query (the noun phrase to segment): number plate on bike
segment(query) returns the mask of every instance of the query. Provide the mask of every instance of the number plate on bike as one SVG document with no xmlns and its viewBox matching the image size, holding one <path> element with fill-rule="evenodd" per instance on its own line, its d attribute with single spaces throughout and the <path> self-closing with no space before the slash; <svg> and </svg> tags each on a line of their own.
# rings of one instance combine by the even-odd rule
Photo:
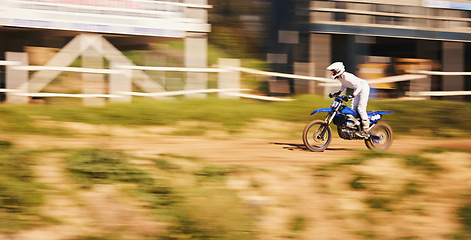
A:
<svg viewBox="0 0 471 240">
<path fill-rule="evenodd" d="M 337 108 L 340 104 L 340 102 L 336 101 L 334 101 L 331 106 L 332 109 Z"/>
</svg>

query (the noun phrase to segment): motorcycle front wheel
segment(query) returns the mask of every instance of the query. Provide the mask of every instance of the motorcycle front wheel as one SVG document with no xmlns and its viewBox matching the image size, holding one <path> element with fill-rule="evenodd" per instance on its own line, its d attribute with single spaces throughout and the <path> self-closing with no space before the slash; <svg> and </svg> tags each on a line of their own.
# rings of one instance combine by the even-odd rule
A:
<svg viewBox="0 0 471 240">
<path fill-rule="evenodd" d="M 326 149 L 330 143 L 332 138 L 332 131 L 329 125 L 325 122 L 321 120 L 314 120 L 307 125 L 304 129 L 303 134 L 303 140 L 304 144 L 309 150 L 317 152 L 322 151 Z"/>
<path fill-rule="evenodd" d="M 365 143 L 368 148 L 372 150 L 380 150 L 378 151 L 386 150 L 392 145 L 393 139 L 393 132 L 391 126 L 385 122 L 380 121 L 375 125 L 371 128 L 369 132 L 371 136 L 369 139 L 365 139 Z"/>
</svg>

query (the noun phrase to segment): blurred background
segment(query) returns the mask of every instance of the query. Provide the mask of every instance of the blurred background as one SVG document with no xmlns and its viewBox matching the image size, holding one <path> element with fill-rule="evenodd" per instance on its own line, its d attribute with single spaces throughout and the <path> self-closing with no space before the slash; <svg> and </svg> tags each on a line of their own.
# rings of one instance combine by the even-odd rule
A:
<svg viewBox="0 0 471 240">
<path fill-rule="evenodd" d="M 326 77 L 325 67 L 336 60 L 344 62 L 348 71 L 366 79 L 379 79 L 387 77 L 421 73 L 423 78 L 413 81 L 407 79 L 374 85 L 374 97 L 391 98 L 410 96 L 409 92 L 434 91 L 470 91 L 470 70 L 469 4 L 465 1 L 400 1 L 396 2 L 336 1 L 305 1 L 301 0 L 277 1 L 148 1 L 108 1 L 96 4 L 70 1 L 33 1 L 9 0 L 3 2 L 1 22 L 0 52 L 5 60 L 23 60 L 30 65 L 73 66 L 100 68 L 111 68 L 114 63 L 110 51 L 121 51 L 137 66 L 180 67 L 211 67 L 218 64 L 218 58 L 242 59 L 242 66 L 280 73 L 286 73 L 316 77 Z M 327 86 L 321 82 L 291 78 L 258 76 L 242 76 L 244 86 L 269 95 L 325 94 Z M 189 72 L 161 71 L 147 71 L 151 84 L 157 85 L 141 91 L 156 91 L 218 87 L 212 74 Z M 74 38 L 84 33 L 101 37 L 111 44 L 110 48 L 96 50 L 87 57 L 82 57 L 84 49 L 68 46 Z M 94 79 L 76 89 L 74 93 L 110 93 L 112 87 L 106 85 L 109 77 L 96 75 Z M 30 85 L 42 81 L 43 85 L 27 87 L 29 92 L 48 92 L 43 88 L 55 79 L 68 77 L 59 73 L 47 77 L 33 76 Z M 0 84 L 14 88 L 26 86 L 18 80 L 7 81 L 8 77 L 3 69 Z M 78 50 L 76 56 L 56 57 L 62 50 Z M 469 94 L 464 94 L 444 98 L 469 102 Z M 423 95 L 429 97 L 442 99 L 444 95 Z M 13 54 L 19 52 L 28 54 L 24 56 Z M 12 52 L 12 56 L 7 59 L 7 52 Z M 34 70 L 26 70 L 32 75 Z"/>
<path fill-rule="evenodd" d="M 0 240 L 139 240 L 216 239 L 220 240 L 359 239 L 403 240 L 408 239 L 471 239 L 471 95 L 471 2 L 463 0 L 318 0 L 0 0 L 0 186 Z M 368 109 L 395 111 L 383 118 L 394 130 L 394 143 L 388 152 L 369 152 L 362 141 L 344 141 L 336 136 L 326 152 L 307 152 L 300 136 L 307 123 L 315 118 L 323 119 L 324 115 L 308 116 L 314 109 L 328 107 L 332 102 L 325 95 L 339 89 L 325 68 L 336 60 L 344 62 L 348 71 L 370 81 L 372 88 Z"/>
<path fill-rule="evenodd" d="M 214 3 L 214 18 L 210 18 L 213 28 L 210 36 L 218 37 L 220 33 L 219 29 L 233 25 L 242 27 L 242 31 L 247 32 L 239 42 L 246 42 L 245 46 L 255 46 L 249 52 L 258 53 L 270 64 L 272 71 L 322 77 L 326 76 L 325 69 L 331 62 L 343 61 L 348 71 L 366 79 L 376 79 L 390 76 L 406 74 L 413 70 L 421 70 L 449 72 L 469 72 L 470 51 L 469 40 L 469 3 L 465 1 L 303 1 L 292 1 L 261 1 L 249 4 L 238 1 L 239 9 L 232 20 L 228 17 L 234 15 L 228 10 L 230 4 Z M 458 76 L 446 76 L 434 74 L 428 78 L 415 83 L 404 81 L 394 83 L 375 85 L 379 97 L 403 97 L 407 91 L 470 91 L 469 73 Z M 278 89 L 290 94 L 323 93 L 322 85 L 312 81 L 278 79 L 270 84 L 284 87 L 273 87 L 272 90 Z M 452 98 L 469 101 L 469 97 L 460 96 Z"/>
</svg>

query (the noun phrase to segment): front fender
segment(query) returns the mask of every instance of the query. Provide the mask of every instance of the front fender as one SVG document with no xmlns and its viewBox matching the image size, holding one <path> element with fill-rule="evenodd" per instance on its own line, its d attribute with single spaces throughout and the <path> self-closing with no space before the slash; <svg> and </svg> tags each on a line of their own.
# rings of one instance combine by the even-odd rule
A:
<svg viewBox="0 0 471 240">
<path fill-rule="evenodd" d="M 322 109 L 318 109 L 314 111 L 309 115 L 311 115 L 315 114 L 319 112 L 331 112 L 331 108 L 320 108 Z"/>
</svg>

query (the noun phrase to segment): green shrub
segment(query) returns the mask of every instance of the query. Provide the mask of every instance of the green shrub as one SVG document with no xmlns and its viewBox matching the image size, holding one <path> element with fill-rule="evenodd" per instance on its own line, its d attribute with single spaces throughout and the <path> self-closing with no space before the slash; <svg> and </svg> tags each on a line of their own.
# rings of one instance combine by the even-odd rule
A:
<svg viewBox="0 0 471 240">
<path fill-rule="evenodd" d="M 471 149 L 466 150 L 460 149 L 454 149 L 438 147 L 435 147 L 431 148 L 424 150 L 424 152 L 429 153 L 437 153 L 454 152 L 462 152 L 471 153 Z"/>
<path fill-rule="evenodd" d="M 362 174 L 356 174 L 352 181 L 350 183 L 350 187 L 353 189 L 360 190 L 365 189 L 367 188 L 364 182 L 368 177 Z"/>
<path fill-rule="evenodd" d="M 196 171 L 194 171 L 194 175 L 198 176 L 200 181 L 209 180 L 222 180 L 226 178 L 224 177 L 232 171 L 229 168 L 220 166 L 212 165 L 208 165 Z"/>
<path fill-rule="evenodd" d="M 471 233 L 471 202 L 469 202 L 457 210 L 460 222 L 463 224 L 463 227 L 466 232 Z"/>
<path fill-rule="evenodd" d="M 68 165 L 67 168 L 71 173 L 76 182 L 82 185 L 83 188 L 90 188 L 95 184 L 133 183 L 137 185 L 136 189 L 138 197 L 149 203 L 148 207 L 157 208 L 169 205 L 175 202 L 177 198 L 173 195 L 173 189 L 169 183 L 162 179 L 154 179 L 147 173 L 136 168 L 128 162 L 127 156 L 121 152 L 117 151 L 94 149 L 81 149 L 76 152 L 67 158 Z"/>
<path fill-rule="evenodd" d="M 213 239 L 236 240 L 249 240 L 256 239 L 256 234 L 254 220 L 250 215 L 243 203 L 236 197 L 232 191 L 212 189 L 207 188 L 205 189 L 195 189 L 189 193 L 190 195 L 183 201 L 175 205 L 174 212 L 175 223 L 170 227 L 166 233 L 159 238 L 164 240 L 179 239 L 191 239 L 200 240 Z"/>
<path fill-rule="evenodd" d="M 293 218 L 289 221 L 288 226 L 289 230 L 296 233 L 305 230 L 307 226 L 307 221 L 305 217 L 297 215 L 298 216 L 291 217 Z"/>
<path fill-rule="evenodd" d="M 114 151 L 108 151 L 96 149 L 81 149 L 67 159 L 68 164 L 67 168 L 78 183 L 82 183 L 82 187 L 89 188 L 94 184 L 110 184 L 116 182 L 124 182 L 137 183 L 150 182 L 151 178 L 144 172 L 134 168 L 127 162 L 126 155 L 120 152 Z"/>
<path fill-rule="evenodd" d="M 213 182 L 218 186 L 208 188 L 200 186 L 189 190 L 181 189 L 175 190 L 171 183 L 163 177 L 155 176 L 151 177 L 146 173 L 133 167 L 127 160 L 128 156 L 118 151 L 95 149 L 83 149 L 77 151 L 67 158 L 68 166 L 67 168 L 78 183 L 82 183 L 84 187 L 88 188 L 98 183 L 112 184 L 121 182 L 132 183 L 138 186 L 131 192 L 138 198 L 148 203 L 148 207 L 152 209 L 164 209 L 156 215 L 161 219 L 173 221 L 168 230 L 158 238 L 161 239 L 178 239 L 182 238 L 201 239 L 222 239 L 247 240 L 254 239 L 255 234 L 253 220 L 247 212 L 246 208 L 233 192 L 220 187 L 221 181 Z M 207 165 L 191 174 L 205 180 L 214 179 L 219 179 L 230 172 L 229 168 Z M 166 160 L 158 159 L 152 159 L 161 170 L 173 170 L 179 168 Z M 180 158 L 177 156 L 168 156 L 172 158 Z"/>
<path fill-rule="evenodd" d="M 419 182 L 413 181 L 409 181 L 404 187 L 403 194 L 406 196 L 414 195 L 422 193 L 422 190 L 423 186 Z"/>
<path fill-rule="evenodd" d="M 15 148 L 11 149 L 0 151 L 0 231 L 13 231 L 18 228 L 26 227 L 33 224 L 36 224 L 36 220 L 40 219 L 39 208 L 43 202 L 43 198 L 41 190 L 41 185 L 35 182 L 31 166 L 34 163 L 30 154 L 26 152 L 19 151 Z"/>
<path fill-rule="evenodd" d="M 4 140 L 0 140 L 0 149 L 6 150 L 4 149 L 11 149 L 9 148 L 13 147 L 13 143 L 9 141 Z"/>
<path fill-rule="evenodd" d="M 432 159 L 425 157 L 417 155 L 405 155 L 407 156 L 403 156 L 406 166 L 413 167 L 421 170 L 429 174 L 432 174 L 437 172 L 443 170 L 442 168 L 434 163 Z"/>
<path fill-rule="evenodd" d="M 392 209 L 390 205 L 392 203 L 392 199 L 386 197 L 380 196 L 374 196 L 366 199 L 365 202 L 366 203 L 370 206 L 369 207 L 374 209 L 386 211 L 392 211 Z"/>
<path fill-rule="evenodd" d="M 175 170 L 180 168 L 179 166 L 172 163 L 165 159 L 152 159 L 152 160 L 159 169 L 166 170 Z"/>
</svg>

